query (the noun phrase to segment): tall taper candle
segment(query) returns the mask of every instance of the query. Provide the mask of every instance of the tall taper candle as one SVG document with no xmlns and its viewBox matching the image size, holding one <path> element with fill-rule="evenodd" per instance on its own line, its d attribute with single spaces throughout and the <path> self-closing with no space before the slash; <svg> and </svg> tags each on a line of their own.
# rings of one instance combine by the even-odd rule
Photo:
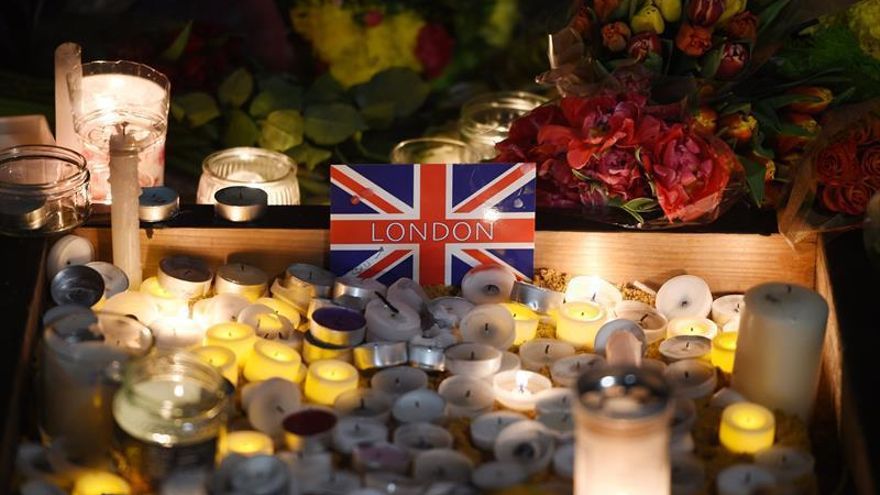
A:
<svg viewBox="0 0 880 495">
<path fill-rule="evenodd" d="M 82 51 L 80 45 L 70 42 L 64 42 L 56 48 L 54 57 L 55 71 L 55 136 L 57 145 L 81 152 L 78 140 L 74 130 L 73 119 L 67 80 L 67 75 L 75 68 L 81 72 L 81 55 Z"/>
<path fill-rule="evenodd" d="M 733 374 L 733 387 L 751 400 L 773 410 L 778 409 L 805 419 L 809 417 L 817 389 L 824 337 L 829 309 L 825 300 L 817 293 L 805 287 L 782 283 L 767 283 L 752 288 L 745 295 L 745 307 L 742 313 Z"/>
<path fill-rule="evenodd" d="M 119 125 L 110 139 L 110 184 L 113 201 L 111 207 L 111 228 L 113 263 L 125 272 L 132 289 L 136 289 L 141 285 L 142 279 L 141 254 L 139 227 L 139 203 L 140 189 L 138 181 L 138 148 L 132 134 L 126 134 L 124 125 Z"/>
</svg>

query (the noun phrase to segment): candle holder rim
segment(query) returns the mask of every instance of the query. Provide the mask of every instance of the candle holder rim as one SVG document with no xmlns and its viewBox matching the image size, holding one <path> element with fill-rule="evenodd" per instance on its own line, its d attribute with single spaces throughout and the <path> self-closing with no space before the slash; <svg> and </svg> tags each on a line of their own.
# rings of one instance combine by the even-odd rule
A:
<svg viewBox="0 0 880 495">
<path fill-rule="evenodd" d="M 105 74 L 119 74 L 135 76 L 150 80 L 158 85 L 165 91 L 166 95 L 170 94 L 170 80 L 165 74 L 146 64 L 129 60 L 119 59 L 115 60 L 96 60 L 88 62 L 84 62 L 74 65 L 67 74 L 68 82 L 75 73 L 82 73 L 82 77 Z M 104 70 L 91 73 L 86 75 L 86 69 L 101 68 L 109 68 L 128 67 L 137 69 L 138 73 L 130 74 L 116 70 Z"/>
<path fill-rule="evenodd" d="M 0 150 L 0 170 L 7 164 L 24 160 L 45 159 L 64 162 L 75 167 L 76 171 L 62 179 L 50 182 L 33 184 L 26 184 L 11 182 L 0 178 L 0 188 L 8 187 L 20 190 L 15 192 L 56 190 L 62 193 L 81 186 L 89 181 L 90 176 L 85 157 L 76 151 L 68 148 L 54 145 L 33 144 L 17 145 Z"/>
<path fill-rule="evenodd" d="M 202 162 L 202 172 L 213 178 L 235 185 L 263 185 L 268 186 L 280 183 L 288 179 L 292 174 L 296 175 L 298 168 L 297 163 L 289 156 L 283 153 L 256 147 L 240 146 L 216 151 L 206 156 Z M 230 179 L 217 174 L 211 167 L 223 164 L 217 160 L 226 157 L 235 153 L 240 153 L 245 151 L 252 154 L 257 158 L 259 157 L 273 159 L 272 163 L 279 163 L 274 160 L 281 159 L 286 169 L 279 177 L 269 180 L 255 182 L 251 181 Z"/>
<path fill-rule="evenodd" d="M 673 396 L 671 387 L 665 378 L 663 374 L 641 368 L 618 366 L 607 366 L 602 368 L 588 371 L 580 376 L 576 383 L 576 399 L 581 409 L 587 410 L 594 414 L 614 420 L 636 420 L 647 419 L 670 410 Z M 638 410 L 624 413 L 603 410 L 586 403 L 584 397 L 587 393 L 594 392 L 603 393 L 608 390 L 617 387 L 622 387 L 628 391 L 638 387 L 645 389 L 650 393 L 649 400 L 640 401 L 641 406 Z"/>
</svg>

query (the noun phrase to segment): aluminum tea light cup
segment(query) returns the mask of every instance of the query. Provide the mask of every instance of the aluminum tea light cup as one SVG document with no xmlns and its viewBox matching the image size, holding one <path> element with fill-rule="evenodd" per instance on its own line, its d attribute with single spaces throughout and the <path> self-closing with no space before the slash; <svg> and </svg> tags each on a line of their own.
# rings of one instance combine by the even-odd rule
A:
<svg viewBox="0 0 880 495">
<path fill-rule="evenodd" d="M 203 259 L 187 256 L 176 255 L 160 259 L 157 277 L 158 281 L 162 288 L 178 297 L 185 299 L 202 298 L 210 293 L 213 274 L 208 264 Z"/>
<path fill-rule="evenodd" d="M 314 265 L 302 263 L 295 263 L 288 266 L 284 274 L 284 285 L 288 288 L 300 286 L 309 287 L 310 297 L 327 298 L 331 296 L 336 278 L 334 274 L 329 271 Z"/>
<path fill-rule="evenodd" d="M 426 371 L 439 372 L 446 370 L 445 348 L 434 345 L 415 342 L 409 342 L 407 345 L 407 351 L 409 364 Z"/>
<path fill-rule="evenodd" d="M 50 287 L 50 293 L 54 302 L 59 305 L 71 304 L 90 307 L 97 303 L 104 296 L 105 288 L 104 280 L 99 272 L 84 265 L 73 265 L 65 268 L 58 272 L 52 280 Z"/>
<path fill-rule="evenodd" d="M 554 310 L 558 309 L 563 303 L 565 297 L 563 293 L 540 287 L 521 281 L 516 281 L 513 285 L 511 293 L 511 300 L 525 305 L 537 312 L 541 314 L 547 314 Z"/>
<path fill-rule="evenodd" d="M 218 268 L 214 280 L 214 290 L 215 294 L 231 294 L 240 295 L 253 302 L 265 294 L 267 289 L 269 277 L 264 271 L 256 267 L 242 263 L 229 263 Z"/>
<path fill-rule="evenodd" d="M 406 364 L 408 360 L 407 346 L 407 342 L 369 342 L 359 345 L 353 349 L 353 358 L 355 366 L 360 370 L 378 369 L 391 367 Z"/>
<path fill-rule="evenodd" d="M 352 359 L 352 347 L 338 346 L 322 342 L 314 337 L 310 331 L 303 335 L 302 353 L 303 361 L 309 364 L 326 359 L 335 359 L 351 363 Z"/>
<path fill-rule="evenodd" d="M 126 290 L 129 288 L 129 281 L 127 275 L 121 269 L 110 263 L 101 261 L 92 261 L 84 265 L 98 272 L 104 280 L 104 297 L 109 298 Z"/>
<path fill-rule="evenodd" d="M 366 326 L 366 319 L 358 312 L 350 309 L 338 307 L 326 307 L 315 310 L 312 315 L 309 328 L 311 334 L 317 341 L 337 347 L 352 347 L 361 344 L 365 338 Z"/>
<path fill-rule="evenodd" d="M 263 216 L 267 210 L 268 202 L 268 196 L 266 192 L 259 189 L 241 186 L 231 186 L 219 190 L 214 194 L 215 204 L 215 215 L 231 222 L 248 222 L 256 220 Z"/>
<path fill-rule="evenodd" d="M 179 196 L 177 192 L 170 188 L 162 186 L 156 187 L 148 187 L 142 188 L 139 200 L 139 218 L 142 222 L 153 223 L 168 221 L 175 217 L 179 212 Z"/>
</svg>

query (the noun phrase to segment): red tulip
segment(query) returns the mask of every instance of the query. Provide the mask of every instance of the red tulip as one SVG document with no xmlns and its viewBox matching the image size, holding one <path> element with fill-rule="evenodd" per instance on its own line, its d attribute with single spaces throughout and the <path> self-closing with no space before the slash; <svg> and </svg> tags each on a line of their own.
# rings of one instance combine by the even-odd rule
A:
<svg viewBox="0 0 880 495">
<path fill-rule="evenodd" d="M 740 73 L 748 62 L 750 57 L 748 49 L 745 44 L 725 42 L 722 46 L 721 51 L 721 59 L 717 70 L 715 76 L 720 79 L 732 79 Z"/>
</svg>

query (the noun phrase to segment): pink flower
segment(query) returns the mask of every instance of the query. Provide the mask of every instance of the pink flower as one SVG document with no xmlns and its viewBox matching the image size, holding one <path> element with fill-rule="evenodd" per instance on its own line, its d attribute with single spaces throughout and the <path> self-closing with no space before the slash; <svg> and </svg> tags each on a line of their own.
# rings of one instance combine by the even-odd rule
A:
<svg viewBox="0 0 880 495">
<path fill-rule="evenodd" d="M 645 196 L 645 182 L 637 160 L 633 151 L 616 148 L 608 151 L 601 156 L 591 161 L 589 165 L 582 170 L 584 175 L 597 180 L 604 186 L 610 196 L 618 197 L 626 201 L 639 197 Z"/>
</svg>

